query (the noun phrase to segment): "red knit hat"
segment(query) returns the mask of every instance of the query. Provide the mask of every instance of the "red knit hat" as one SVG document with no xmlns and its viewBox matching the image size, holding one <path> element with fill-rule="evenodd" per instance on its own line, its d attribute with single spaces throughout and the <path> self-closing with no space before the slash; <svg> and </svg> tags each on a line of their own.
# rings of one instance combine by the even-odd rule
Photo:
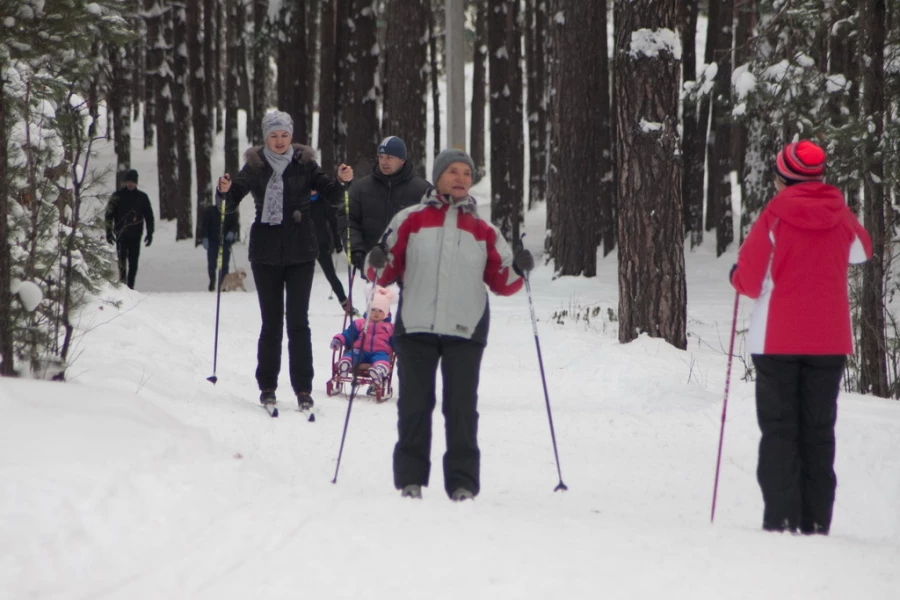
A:
<svg viewBox="0 0 900 600">
<path fill-rule="evenodd" d="M 779 176 L 787 183 L 794 183 L 812 181 L 821 181 L 824 175 L 826 156 L 825 151 L 817 145 L 807 140 L 803 140 L 799 142 L 788 144 L 783 150 L 778 153 L 776 161 L 776 170 Z"/>
</svg>

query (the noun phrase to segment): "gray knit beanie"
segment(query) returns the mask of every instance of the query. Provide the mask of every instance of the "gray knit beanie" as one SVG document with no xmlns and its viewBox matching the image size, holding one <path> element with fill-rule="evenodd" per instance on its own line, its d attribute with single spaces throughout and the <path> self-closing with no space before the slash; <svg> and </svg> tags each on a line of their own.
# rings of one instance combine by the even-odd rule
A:
<svg viewBox="0 0 900 600">
<path fill-rule="evenodd" d="M 291 117 L 288 113 L 276 110 L 268 113 L 262 118 L 262 123 L 263 139 L 267 138 L 272 131 L 286 131 L 293 135 L 293 121 Z"/>
<path fill-rule="evenodd" d="M 434 161 L 432 177 L 432 184 L 436 186 L 439 179 L 446 169 L 454 162 L 461 162 L 466 164 L 472 169 L 473 177 L 476 169 L 473 161 L 467 153 L 461 150 L 453 148 L 449 148 L 441 151 Z"/>
</svg>

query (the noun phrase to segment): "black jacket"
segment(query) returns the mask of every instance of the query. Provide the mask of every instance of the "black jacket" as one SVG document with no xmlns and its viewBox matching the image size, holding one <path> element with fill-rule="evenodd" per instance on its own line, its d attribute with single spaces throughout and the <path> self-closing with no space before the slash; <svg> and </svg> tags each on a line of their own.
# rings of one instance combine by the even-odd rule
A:
<svg viewBox="0 0 900 600">
<path fill-rule="evenodd" d="M 133 190 L 123 187 L 113 194 L 106 208 L 105 217 L 107 232 L 114 234 L 117 240 L 140 239 L 143 233 L 144 222 L 146 222 L 148 236 L 153 236 L 155 221 L 149 198 L 145 193 L 137 189 Z"/>
<path fill-rule="evenodd" d="M 320 196 L 316 201 L 311 201 L 310 206 L 310 212 L 313 220 L 316 226 L 316 234 L 319 244 L 320 253 L 325 252 L 330 253 L 337 248 L 342 248 L 346 240 L 341 240 L 338 229 L 337 214 L 335 208 Z"/>
<path fill-rule="evenodd" d="M 219 243 L 219 236 L 221 225 L 221 214 L 218 206 L 212 205 L 206 208 L 203 213 L 201 225 L 201 234 L 203 238 L 208 238 L 211 247 L 217 247 Z M 229 232 L 234 234 L 234 238 L 237 238 L 239 227 L 237 215 L 236 211 L 229 211 L 226 209 L 224 229 L 227 236 Z"/>
<path fill-rule="evenodd" d="M 407 161 L 401 170 L 390 176 L 384 175 L 377 164 L 373 167 L 373 173 L 354 182 L 349 193 L 349 223 L 351 247 L 352 252 L 362 251 L 367 252 L 378 243 L 393 216 L 405 208 L 420 203 L 427 190 L 433 187 L 426 180 L 413 174 L 411 162 Z"/>
<path fill-rule="evenodd" d="M 325 201 L 336 204 L 341 197 L 343 187 L 337 179 L 325 173 L 315 161 L 313 148 L 295 143 L 293 159 L 283 173 L 284 189 L 284 210 L 282 225 L 268 225 L 260 222 L 267 184 L 273 172 L 264 155 L 262 146 L 250 147 L 245 154 L 245 163 L 240 172 L 232 180 L 231 188 L 225 196 L 227 200 L 226 211 L 236 210 L 237 206 L 248 193 L 252 194 L 255 206 L 255 218 L 250 230 L 249 249 L 249 262 L 276 265 L 289 265 L 313 261 L 317 258 L 319 245 L 310 211 L 309 193 L 312 188 L 316 189 Z M 221 193 L 217 191 L 217 197 L 222 197 Z"/>
</svg>

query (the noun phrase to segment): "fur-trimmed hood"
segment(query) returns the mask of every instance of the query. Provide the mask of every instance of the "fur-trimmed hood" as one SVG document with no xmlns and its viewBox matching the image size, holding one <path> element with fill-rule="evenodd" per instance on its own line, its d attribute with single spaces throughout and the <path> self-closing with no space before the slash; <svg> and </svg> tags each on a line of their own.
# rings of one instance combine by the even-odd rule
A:
<svg viewBox="0 0 900 600">
<path fill-rule="evenodd" d="M 294 152 L 293 157 L 293 161 L 299 164 L 307 164 L 314 161 L 316 156 L 315 151 L 312 147 L 305 145 L 294 143 L 292 146 Z M 244 157 L 244 162 L 254 168 L 262 168 L 265 162 L 265 158 L 262 151 L 264 146 L 259 145 L 248 148 L 245 152 Z"/>
</svg>

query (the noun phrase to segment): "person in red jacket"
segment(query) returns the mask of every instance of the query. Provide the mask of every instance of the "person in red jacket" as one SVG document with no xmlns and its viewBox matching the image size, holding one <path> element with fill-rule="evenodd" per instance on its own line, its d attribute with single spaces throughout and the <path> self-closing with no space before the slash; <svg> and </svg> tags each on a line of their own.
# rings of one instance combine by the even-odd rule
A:
<svg viewBox="0 0 900 600">
<path fill-rule="evenodd" d="M 871 239 L 836 188 L 823 182 L 827 153 L 814 143 L 805 140 L 787 145 L 776 157 L 776 194 L 750 229 L 729 279 L 739 293 L 756 300 L 746 341 L 757 373 L 756 388 L 757 417 L 761 432 L 757 475 L 764 501 L 763 530 L 801 532 L 807 534 L 827 534 L 831 524 L 836 484 L 834 469 L 837 399 L 847 354 L 853 353 L 847 278 L 848 264 L 866 262 L 871 256 Z"/>
</svg>

